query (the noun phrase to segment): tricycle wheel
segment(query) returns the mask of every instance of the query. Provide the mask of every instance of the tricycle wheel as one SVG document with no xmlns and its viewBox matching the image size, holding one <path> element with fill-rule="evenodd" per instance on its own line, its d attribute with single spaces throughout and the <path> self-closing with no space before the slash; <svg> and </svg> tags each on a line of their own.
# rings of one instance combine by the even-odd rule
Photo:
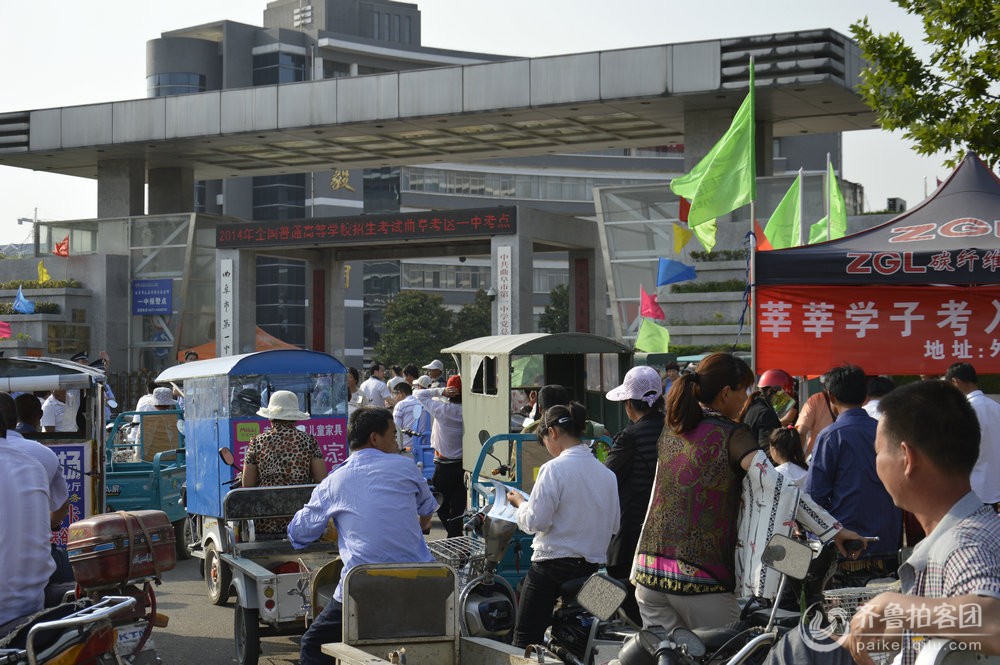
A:
<svg viewBox="0 0 1000 665">
<path fill-rule="evenodd" d="M 174 529 L 176 557 L 179 561 L 187 560 L 191 558 L 190 550 L 188 548 L 187 534 L 188 528 L 185 523 L 190 519 L 186 518 L 172 523 Z"/>
<path fill-rule="evenodd" d="M 214 543 L 207 543 L 205 547 L 205 576 L 209 599 L 215 605 L 220 606 L 225 605 L 230 595 L 230 588 L 232 581 L 232 574 L 230 569 L 221 559 Z"/>
<path fill-rule="evenodd" d="M 257 665 L 260 654 L 259 610 L 255 609 L 250 609 L 237 605 L 234 616 L 234 625 L 236 656 L 236 660 L 239 665 Z"/>
</svg>

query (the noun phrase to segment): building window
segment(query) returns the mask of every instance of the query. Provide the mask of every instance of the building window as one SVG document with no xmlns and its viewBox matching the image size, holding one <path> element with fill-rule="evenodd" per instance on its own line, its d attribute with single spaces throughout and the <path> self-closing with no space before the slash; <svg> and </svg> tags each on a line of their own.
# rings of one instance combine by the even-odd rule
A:
<svg viewBox="0 0 1000 665">
<path fill-rule="evenodd" d="M 305 174 L 292 174 L 273 176 L 258 176 L 253 178 L 253 219 L 261 221 L 296 219 L 305 218 Z"/>
<path fill-rule="evenodd" d="M 365 213 L 386 212 L 398 212 L 400 208 L 400 167 L 385 167 L 376 169 L 365 169 L 363 173 L 363 197 Z"/>
<path fill-rule="evenodd" d="M 648 184 L 649 180 L 622 178 L 605 178 L 554 176 L 523 174 L 503 174 L 455 171 L 418 167 L 405 167 L 403 171 L 401 182 L 404 191 L 498 198 L 509 198 L 588 202 L 592 200 L 592 190 L 596 186 Z"/>
<path fill-rule="evenodd" d="M 345 77 L 350 76 L 350 64 L 335 61 L 323 60 L 323 78 L 325 79 Z"/>
<path fill-rule="evenodd" d="M 291 344 L 304 346 L 306 342 L 306 308 L 305 304 L 306 288 L 305 280 L 306 266 L 305 261 L 265 256 L 258 256 L 256 270 L 256 320 L 258 325 L 269 334 Z"/>
<path fill-rule="evenodd" d="M 187 72 L 175 72 L 171 73 L 160 73 L 147 76 L 147 97 L 160 97 L 203 92 L 206 88 L 206 79 L 205 75 Z"/>
<path fill-rule="evenodd" d="M 277 51 L 279 52 L 264 53 L 253 55 L 253 86 L 298 82 L 306 79 L 305 73 L 306 72 L 305 55 Z"/>
</svg>

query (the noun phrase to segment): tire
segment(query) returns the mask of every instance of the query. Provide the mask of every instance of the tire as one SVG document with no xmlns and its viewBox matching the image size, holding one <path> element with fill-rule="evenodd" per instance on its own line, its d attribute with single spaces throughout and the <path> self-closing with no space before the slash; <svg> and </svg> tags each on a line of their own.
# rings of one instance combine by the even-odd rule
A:
<svg viewBox="0 0 1000 665">
<path fill-rule="evenodd" d="M 234 633 L 237 665 L 258 665 L 260 654 L 260 638 L 259 611 L 255 609 L 247 609 L 237 604 L 234 615 Z"/>
<path fill-rule="evenodd" d="M 232 573 L 229 568 L 221 559 L 214 543 L 207 543 L 205 547 L 205 577 L 209 600 L 215 605 L 224 606 L 230 597 L 230 589 L 232 581 Z"/>
<path fill-rule="evenodd" d="M 184 561 L 191 558 L 191 554 L 188 547 L 187 534 L 187 528 L 186 524 L 190 518 L 186 518 L 172 523 L 174 529 L 176 557 L 177 561 Z"/>
</svg>

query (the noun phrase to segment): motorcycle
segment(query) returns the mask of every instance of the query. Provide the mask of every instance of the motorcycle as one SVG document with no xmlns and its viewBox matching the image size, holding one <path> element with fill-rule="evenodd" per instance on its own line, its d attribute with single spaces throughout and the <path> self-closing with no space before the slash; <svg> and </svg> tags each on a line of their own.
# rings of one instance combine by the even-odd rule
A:
<svg viewBox="0 0 1000 665">
<path fill-rule="evenodd" d="M 124 665 L 118 650 L 118 634 L 115 628 L 116 620 L 121 614 L 133 611 L 136 604 L 135 598 L 124 596 L 107 596 L 95 602 L 86 599 L 62 604 L 41 613 L 32 619 L 15 620 L 0 628 L 0 665 Z"/>
<path fill-rule="evenodd" d="M 799 623 L 800 613 L 780 609 L 780 602 L 789 578 L 801 580 L 807 576 L 813 556 L 812 550 L 806 543 L 775 533 L 769 540 L 762 556 L 763 563 L 781 574 L 776 597 L 770 608 L 745 609 L 743 620 L 732 626 L 714 629 L 693 629 L 677 628 L 667 634 L 660 628 L 645 629 L 626 639 L 615 663 L 619 665 L 685 665 L 708 664 L 740 665 L 750 662 L 759 662 L 783 634 Z"/>
<path fill-rule="evenodd" d="M 567 665 L 588 665 L 607 662 L 622 646 L 623 642 L 639 629 L 631 623 L 620 610 L 627 596 L 627 590 L 623 583 L 602 573 L 596 573 L 588 577 L 569 581 L 561 587 L 560 594 L 564 601 L 553 613 L 552 624 L 546 631 L 544 642 L 546 649 Z"/>
</svg>

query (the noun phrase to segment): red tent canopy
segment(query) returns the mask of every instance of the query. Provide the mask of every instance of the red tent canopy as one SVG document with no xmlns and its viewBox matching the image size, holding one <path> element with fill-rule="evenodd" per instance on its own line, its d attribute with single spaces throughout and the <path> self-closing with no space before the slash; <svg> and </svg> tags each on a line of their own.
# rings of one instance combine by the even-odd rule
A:
<svg viewBox="0 0 1000 665">
<path fill-rule="evenodd" d="M 255 346 L 255 351 L 261 351 L 277 349 L 298 349 L 299 347 L 285 342 L 271 335 L 258 326 L 255 329 L 256 333 Z M 216 342 L 214 339 L 200 345 L 179 351 L 177 358 L 179 362 L 183 361 L 186 354 L 193 351 L 198 354 L 198 360 L 204 360 L 216 357 Z"/>
<path fill-rule="evenodd" d="M 1000 373 L 1000 181 L 976 155 L 970 154 L 929 199 L 880 226 L 834 241 L 755 254 L 755 361 L 757 370 L 779 367 L 795 375 L 819 374 L 842 362 L 860 365 L 869 374 L 942 374 L 951 363 L 962 360 L 972 363 L 982 373 Z"/>
</svg>

